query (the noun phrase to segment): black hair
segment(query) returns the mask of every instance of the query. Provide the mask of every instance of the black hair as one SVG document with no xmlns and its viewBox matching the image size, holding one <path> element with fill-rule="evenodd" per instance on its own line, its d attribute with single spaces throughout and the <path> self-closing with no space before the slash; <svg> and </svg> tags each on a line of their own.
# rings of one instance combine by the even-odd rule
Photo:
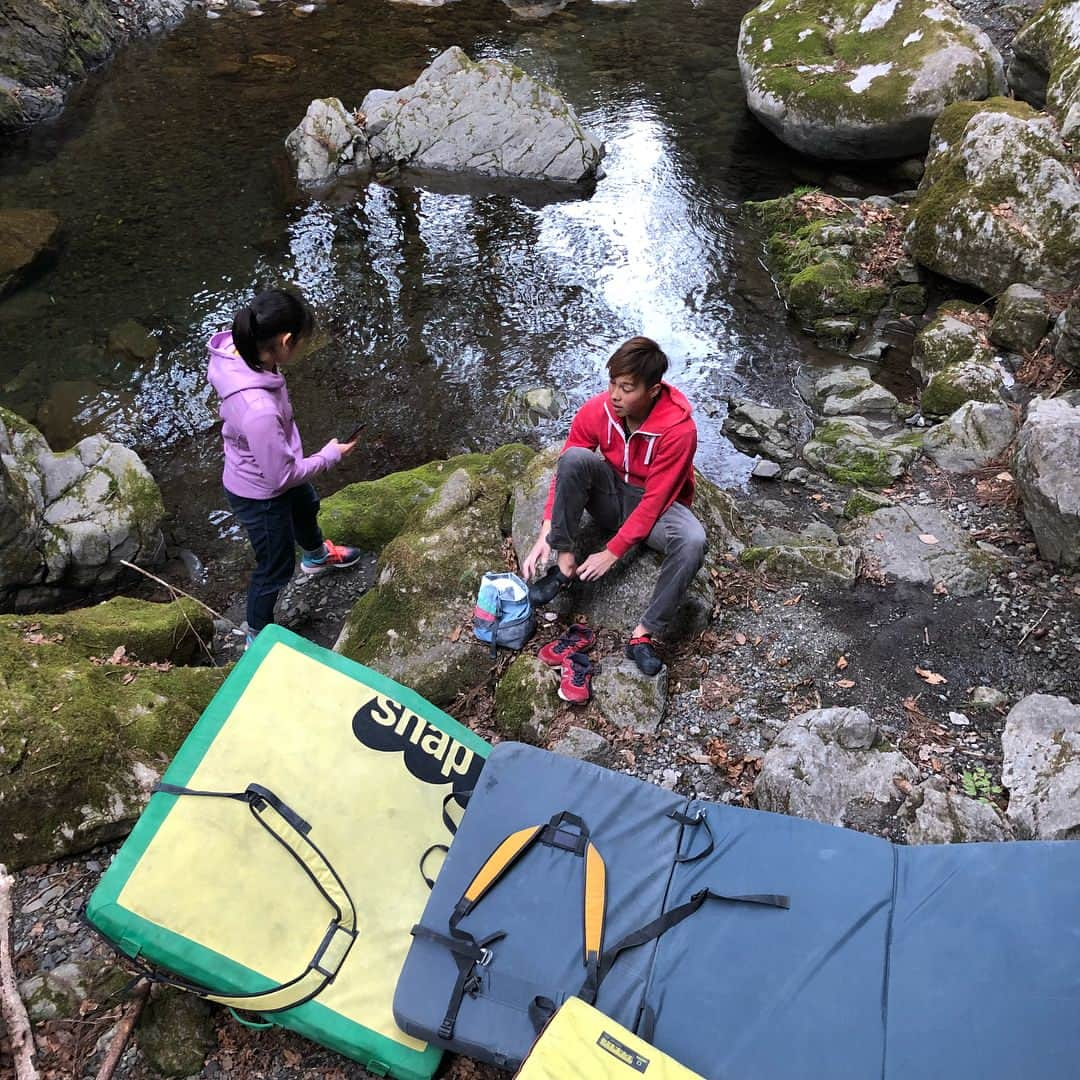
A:
<svg viewBox="0 0 1080 1080">
<path fill-rule="evenodd" d="M 650 338 L 637 336 L 629 339 L 620 346 L 607 362 L 607 368 L 612 379 L 625 375 L 643 382 L 646 387 L 651 387 L 660 383 L 668 368 L 668 358 L 658 344 Z"/>
<path fill-rule="evenodd" d="M 233 342 L 238 352 L 249 368 L 258 372 L 264 370 L 258 349 L 279 334 L 291 333 L 297 341 L 309 338 L 315 327 L 314 315 L 300 297 L 292 291 L 280 288 L 273 288 L 259 292 L 253 300 L 238 311 L 233 319 L 232 332 Z"/>
</svg>

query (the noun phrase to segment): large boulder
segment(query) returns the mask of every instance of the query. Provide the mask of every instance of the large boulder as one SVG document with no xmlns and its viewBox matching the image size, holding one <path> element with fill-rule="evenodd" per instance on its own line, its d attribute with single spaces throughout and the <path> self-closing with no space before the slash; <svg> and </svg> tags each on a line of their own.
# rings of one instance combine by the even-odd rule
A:
<svg viewBox="0 0 1080 1080">
<path fill-rule="evenodd" d="M 1020 839 L 1080 840 L 1080 707 L 1065 698 L 1042 694 L 1032 694 L 1021 700 L 1008 714 L 1002 736 L 1002 782 L 1009 792 L 1008 816 Z"/>
<path fill-rule="evenodd" d="M 1049 305 L 1044 293 L 1023 284 L 1012 284 L 998 299 L 989 331 L 990 341 L 1014 353 L 1028 353 L 1034 351 L 1046 334 L 1049 323 Z"/>
<path fill-rule="evenodd" d="M 17 287 L 40 260 L 55 250 L 60 231 L 60 219 L 52 211 L 28 209 L 0 210 L 0 296 Z"/>
<path fill-rule="evenodd" d="M 739 560 L 743 565 L 760 567 L 779 577 L 804 581 L 818 581 L 835 587 L 852 588 L 857 579 L 861 554 L 858 548 L 840 544 L 838 535 L 826 525 L 814 522 L 799 534 L 779 528 L 758 527 L 753 530 L 750 545 L 740 553 Z"/>
<path fill-rule="evenodd" d="M 836 482 L 847 485 L 877 489 L 888 487 L 902 476 L 921 452 L 921 433 L 909 432 L 880 436 L 871 430 L 864 418 L 850 417 L 836 417 L 818 425 L 802 450 L 804 460 Z"/>
<path fill-rule="evenodd" d="M 797 151 L 828 159 L 894 158 L 924 152 L 934 119 L 952 102 L 985 98 L 1002 92 L 1005 87 L 1001 56 L 984 32 L 964 21 L 954 8 L 941 0 L 852 0 L 839 6 L 824 0 L 765 0 L 743 17 L 738 44 L 739 66 L 750 110 L 768 129 Z"/>
<path fill-rule="evenodd" d="M 223 680 L 222 668 L 170 666 L 171 661 L 191 657 L 214 633 L 208 614 L 192 601 L 158 604 L 116 599 L 98 607 L 56 616 L 0 617 L 0 821 L 0 862 L 19 867 L 86 850 L 126 834 L 143 809 L 153 785 Z"/>
<path fill-rule="evenodd" d="M 1022 103 L 999 97 L 985 103 L 965 102 L 947 108 L 934 126 L 925 173 L 918 190 L 910 236 L 912 251 L 921 264 L 951 279 L 971 284 L 991 294 L 999 294 L 1015 281 L 1050 290 L 1067 289 L 1080 278 L 1080 178 L 1075 173 L 1070 154 L 1052 120 Z"/>
<path fill-rule="evenodd" d="M 971 304 L 955 301 L 941 305 L 930 322 L 915 335 L 911 365 L 924 382 L 928 382 L 935 374 L 957 364 L 972 362 L 982 365 L 989 365 L 994 357 L 986 335 L 987 319 Z"/>
<path fill-rule="evenodd" d="M 1039 108 L 1045 107 L 1059 122 L 1064 137 L 1071 140 L 1080 130 L 1080 0 L 1049 0 L 1034 18 L 1023 26 L 1012 43 L 1013 55 L 1008 71 L 1008 80 L 1016 95 Z"/>
<path fill-rule="evenodd" d="M 1000 460 L 1016 437 L 1018 424 L 1015 412 L 1007 405 L 971 401 L 960 407 L 946 420 L 927 431 L 923 440 L 924 451 L 940 468 L 953 473 L 966 473 L 985 467 Z"/>
<path fill-rule="evenodd" d="M 136 453 L 99 435 L 85 438 L 71 451 L 54 455 L 40 432 L 14 414 L 0 407 L 0 567 L 0 609 L 26 609 L 56 604 L 71 590 L 100 589 L 112 586 L 122 569 L 120 560 L 149 562 L 163 557 L 164 543 L 160 527 L 165 513 L 158 488 Z"/>
<path fill-rule="evenodd" d="M 508 445 L 489 455 L 465 455 L 347 488 L 326 500 L 321 521 L 334 523 L 334 537 L 375 551 L 381 548 L 376 585 L 354 605 L 334 649 L 413 688 L 439 706 L 448 704 L 462 691 L 484 682 L 493 667 L 489 648 L 475 640 L 469 627 L 482 573 L 505 567 L 504 526 L 510 519 L 513 483 L 526 469 L 535 452 L 521 445 Z"/>
<path fill-rule="evenodd" d="M 1019 434 L 1014 470 L 1025 516 L 1035 535 L 1041 556 L 1049 561 L 1069 566 L 1080 566 L 1080 407 L 1061 399 L 1044 399 L 1038 396 L 1029 406 L 1027 416 Z"/>
<path fill-rule="evenodd" d="M 973 798 L 949 788 L 941 777 L 934 777 L 921 784 L 911 792 L 902 814 L 909 819 L 906 835 L 907 844 L 936 844 L 1004 841 L 1012 839 L 1012 829 L 1002 813 L 994 804 Z"/>
<path fill-rule="evenodd" d="M 1075 299 L 1058 317 L 1055 323 L 1053 333 L 1055 359 L 1064 364 L 1075 369 L 1080 369 L 1080 299 Z"/>
<path fill-rule="evenodd" d="M 801 395 L 810 407 L 825 417 L 844 416 L 864 416 L 868 414 L 895 415 L 899 401 L 890 391 L 873 380 L 869 369 L 860 365 L 847 365 L 816 372 L 804 368 L 796 384 Z"/>
<path fill-rule="evenodd" d="M 918 784 L 918 771 L 910 761 L 882 740 L 878 728 L 864 711 L 854 708 L 833 708 L 810 711 L 795 718 L 782 729 L 766 753 L 753 791 L 759 809 L 799 816 L 831 824 L 877 833 L 893 831 L 896 814 L 904 800 L 900 786 Z"/>
<path fill-rule="evenodd" d="M 336 97 L 312 102 L 302 123 L 288 137 L 285 144 L 296 160 L 299 179 L 307 183 L 326 183 L 341 174 L 369 168 L 388 170 L 398 168 L 493 177 L 580 183 L 594 179 L 605 150 L 601 142 L 583 129 L 571 105 L 562 96 L 509 62 L 492 59 L 474 62 L 456 45 L 439 55 L 412 85 L 396 90 L 371 90 L 356 114 L 350 113 Z"/>
<path fill-rule="evenodd" d="M 593 625 L 625 632 L 637 623 L 647 606 L 659 574 L 661 556 L 641 545 L 626 555 L 597 582 L 576 581 L 550 607 L 563 614 L 587 612 Z M 692 634 L 704 629 L 711 620 L 715 596 L 711 571 L 722 566 L 724 553 L 741 549 L 745 528 L 731 498 L 699 474 L 697 482 L 693 511 L 705 528 L 709 544 L 705 564 L 691 584 L 686 598 L 672 622 L 681 634 Z M 519 561 L 523 561 L 535 541 L 553 472 L 558 458 L 558 447 L 552 447 L 537 457 L 515 483 L 512 534 Z M 602 547 L 610 537 L 587 519 L 576 548 L 579 558 Z"/>
</svg>

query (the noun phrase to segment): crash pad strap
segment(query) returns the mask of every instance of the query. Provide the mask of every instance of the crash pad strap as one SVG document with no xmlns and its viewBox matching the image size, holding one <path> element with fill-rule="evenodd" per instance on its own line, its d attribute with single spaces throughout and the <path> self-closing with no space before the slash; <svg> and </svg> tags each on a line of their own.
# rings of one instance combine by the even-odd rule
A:
<svg viewBox="0 0 1080 1080">
<path fill-rule="evenodd" d="M 244 802 L 260 825 L 299 863 L 332 910 L 333 915 L 316 951 L 305 970 L 294 978 L 258 992 L 227 995 L 170 975 L 162 980 L 224 1006 L 262 1013 L 276 1012 L 292 1008 L 313 998 L 336 976 L 358 935 L 356 909 L 345 886 L 324 855 L 307 837 L 312 826 L 268 789 L 252 782 L 243 792 L 217 792 L 196 790 L 160 782 L 153 791 L 171 795 L 222 798 Z"/>
<path fill-rule="evenodd" d="M 697 912 L 707 900 L 719 901 L 727 903 L 748 903 L 784 909 L 790 908 L 790 897 L 780 894 L 762 894 L 730 895 L 718 894 L 707 888 L 693 895 L 689 901 L 666 912 L 623 938 L 603 955 L 596 986 L 592 991 L 595 996 L 595 990 L 607 975 L 621 953 L 656 939 L 673 927 Z"/>
</svg>

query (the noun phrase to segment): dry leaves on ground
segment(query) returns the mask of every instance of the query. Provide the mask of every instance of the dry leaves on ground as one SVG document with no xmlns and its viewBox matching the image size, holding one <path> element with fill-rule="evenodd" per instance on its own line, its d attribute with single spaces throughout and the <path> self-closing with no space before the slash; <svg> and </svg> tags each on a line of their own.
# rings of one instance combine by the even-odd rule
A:
<svg viewBox="0 0 1080 1080">
<path fill-rule="evenodd" d="M 922 679 L 930 685 L 940 685 L 948 682 L 947 678 L 937 673 L 927 669 L 916 666 L 915 671 Z"/>
</svg>

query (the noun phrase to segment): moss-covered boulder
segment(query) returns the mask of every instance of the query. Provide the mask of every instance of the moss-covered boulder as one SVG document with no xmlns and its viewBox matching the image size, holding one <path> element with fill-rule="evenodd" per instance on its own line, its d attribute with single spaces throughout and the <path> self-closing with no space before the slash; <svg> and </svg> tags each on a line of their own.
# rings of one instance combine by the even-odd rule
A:
<svg viewBox="0 0 1080 1080">
<path fill-rule="evenodd" d="M 1049 0 L 1034 18 L 1024 25 L 1012 43 L 1013 55 L 1008 71 L 1008 80 L 1016 95 L 1039 108 L 1044 108 L 1058 120 L 1064 137 L 1071 140 L 1080 130 L 1080 0 Z"/>
<path fill-rule="evenodd" d="M 0 296 L 12 290 L 22 282 L 39 261 L 55 250 L 60 232 L 60 220 L 52 211 L 31 209 L 0 210 Z"/>
<path fill-rule="evenodd" d="M 470 619 L 482 573 L 505 566 L 504 542 L 509 530 L 513 482 L 525 471 L 535 452 L 524 446 L 510 444 L 489 455 L 465 455 L 380 481 L 389 497 L 384 508 L 370 485 L 355 485 L 328 501 L 327 515 L 336 515 L 335 539 L 359 544 L 364 532 L 363 514 L 369 511 L 380 524 L 365 547 L 382 547 L 376 585 L 353 608 L 334 648 L 417 690 L 435 704 L 446 705 L 461 691 L 484 681 L 491 669 L 490 651 L 472 638 Z"/>
<path fill-rule="evenodd" d="M 853 587 L 857 578 L 861 555 L 858 548 L 840 545 L 838 535 L 826 526 L 815 522 L 799 533 L 777 528 L 759 528 L 754 530 L 750 546 L 740 552 L 739 561 L 744 565 L 763 569 L 778 577 L 815 582 L 846 588 Z"/>
<path fill-rule="evenodd" d="M 938 372 L 959 363 L 971 362 L 986 364 L 992 360 L 993 353 L 986 335 L 987 319 L 974 305 L 955 301 L 941 306 L 932 320 L 917 333 L 913 344 L 912 366 L 925 382 Z"/>
<path fill-rule="evenodd" d="M 197 606 L 124 601 L 79 613 L 28 618 L 0 615 L 0 821 L 0 862 L 19 867 L 83 850 L 125 834 L 144 807 L 151 788 L 223 680 L 221 668 L 168 667 L 163 661 L 191 654 L 195 633 L 207 641 L 212 635 L 211 619 Z M 167 646 L 176 641 L 175 655 Z"/>
<path fill-rule="evenodd" d="M 1040 291 L 1021 284 L 1013 284 L 1000 296 L 995 308 L 989 331 L 990 340 L 1001 347 L 1015 353 L 1028 353 L 1035 350 L 1045 335 L 1049 326 L 1049 304 L 1045 295 Z"/>
<path fill-rule="evenodd" d="M 1003 92 L 1005 84 L 1000 54 L 984 33 L 962 19 L 954 8 L 941 0 L 848 0 L 840 5 L 824 0 L 765 0 L 743 17 L 738 44 L 739 66 L 750 110 L 767 128 L 794 149 L 825 159 L 895 158 L 924 151 L 934 119 L 952 102 L 980 99 Z"/>
<path fill-rule="evenodd" d="M 55 605 L 73 590 L 102 590 L 114 584 L 122 569 L 119 561 L 152 562 L 164 556 L 161 528 L 164 510 L 159 490 L 140 458 L 130 449 L 99 436 L 86 437 L 67 453 L 54 454 L 38 431 L 15 414 L 0 407 L 0 610 L 40 608 Z"/>
<path fill-rule="evenodd" d="M 956 473 L 970 472 L 1001 460 L 1017 435 L 1018 425 L 1014 411 L 1005 404 L 970 401 L 957 409 L 946 421 L 931 428 L 926 432 L 923 442 L 924 450 L 940 468 Z"/>
<path fill-rule="evenodd" d="M 950 365 L 932 375 L 921 395 L 921 407 L 925 415 L 933 417 L 948 417 L 967 402 L 983 402 L 992 403 L 1000 400 L 999 392 L 1003 384 L 1003 372 L 997 364 L 983 364 L 969 360 Z"/>
<path fill-rule="evenodd" d="M 848 365 L 820 370 L 804 368 L 795 383 L 802 397 L 814 411 L 826 417 L 854 415 L 883 414 L 887 416 L 895 415 L 899 401 L 891 392 L 873 380 L 870 370 L 862 365 Z"/>
<path fill-rule="evenodd" d="M 778 199 L 746 203 L 748 217 L 764 231 L 766 260 L 781 293 L 794 316 L 807 330 L 812 330 L 824 347 L 845 352 L 853 336 L 889 303 L 891 288 L 900 284 L 902 248 L 899 242 L 905 223 L 905 210 L 898 205 L 882 206 L 868 201 L 850 200 L 843 201 L 810 188 Z"/>
<path fill-rule="evenodd" d="M 990 294 L 999 294 L 1015 281 L 1050 290 L 1067 289 L 1080 278 L 1080 183 L 1068 150 L 1052 120 L 1023 103 L 997 97 L 985 103 L 965 102 L 946 109 L 934 126 L 926 172 L 917 192 L 910 238 L 913 253 L 921 264 L 949 278 L 976 286 Z"/>
<path fill-rule="evenodd" d="M 857 418 L 839 417 L 815 426 L 811 440 L 804 445 L 802 453 L 806 462 L 838 483 L 871 489 L 881 489 L 889 486 L 903 475 L 920 453 L 921 434 L 910 432 L 879 436 Z"/>
<path fill-rule="evenodd" d="M 142 1054 L 159 1076 L 179 1078 L 191 1076 L 202 1072 L 207 1054 L 216 1044 L 213 1013 L 209 1003 L 192 994 L 168 987 L 159 988 L 142 1012 L 136 1032 L 136 1041 Z"/>
<path fill-rule="evenodd" d="M 495 694 L 495 723 L 501 735 L 507 738 L 541 745 L 559 704 L 557 693 L 560 675 L 558 670 L 542 663 L 530 652 L 524 652 L 515 658 L 499 680 Z"/>
<path fill-rule="evenodd" d="M 659 574 L 662 556 L 641 545 L 625 555 L 597 582 L 576 581 L 549 606 L 563 615 L 587 611 L 591 626 L 608 627 L 622 634 L 632 628 L 646 610 Z M 711 572 L 723 565 L 723 554 L 742 548 L 748 531 L 732 498 L 698 473 L 692 510 L 705 529 L 709 546 L 704 565 L 693 580 L 684 601 L 672 622 L 672 631 L 680 635 L 695 633 L 705 628 L 711 619 L 715 599 Z M 514 544 L 519 560 L 523 560 L 533 545 L 540 527 L 545 503 L 560 448 L 553 447 L 536 456 L 515 485 L 512 530 Z M 587 520 L 578 539 L 577 554 L 580 560 L 603 547 L 611 535 Z"/>
</svg>

